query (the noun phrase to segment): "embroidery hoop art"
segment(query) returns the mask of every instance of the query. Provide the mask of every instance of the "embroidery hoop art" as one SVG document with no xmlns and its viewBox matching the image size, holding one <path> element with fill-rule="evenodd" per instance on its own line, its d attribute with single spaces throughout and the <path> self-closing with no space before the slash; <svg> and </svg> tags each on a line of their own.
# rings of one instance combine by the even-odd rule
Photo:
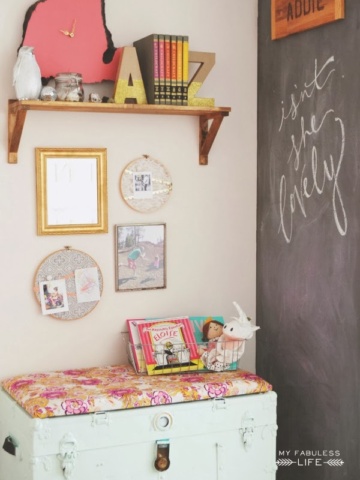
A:
<svg viewBox="0 0 360 480">
<path fill-rule="evenodd" d="M 121 194 L 125 202 L 133 209 L 142 213 L 148 213 L 157 210 L 166 203 L 172 190 L 172 182 L 170 174 L 164 166 L 157 160 L 148 155 L 145 155 L 132 161 L 125 167 L 121 175 L 120 184 L 120 188 Z M 150 179 L 150 190 L 147 192 L 141 189 L 136 192 L 136 184 L 135 180 L 137 176 Z"/>
<path fill-rule="evenodd" d="M 97 305 L 99 301 L 93 301 L 81 303 L 77 303 L 75 280 L 75 270 L 96 267 L 98 272 L 99 287 L 101 296 L 103 289 L 103 278 L 102 273 L 98 265 L 94 259 L 86 253 L 67 246 L 63 249 L 54 252 L 45 258 L 41 263 L 36 271 L 34 279 L 34 293 L 39 304 L 41 303 L 39 286 L 40 282 L 65 279 L 66 289 L 68 300 L 68 311 L 50 314 L 47 316 L 63 320 L 73 320 L 81 318 L 90 313 Z"/>
</svg>

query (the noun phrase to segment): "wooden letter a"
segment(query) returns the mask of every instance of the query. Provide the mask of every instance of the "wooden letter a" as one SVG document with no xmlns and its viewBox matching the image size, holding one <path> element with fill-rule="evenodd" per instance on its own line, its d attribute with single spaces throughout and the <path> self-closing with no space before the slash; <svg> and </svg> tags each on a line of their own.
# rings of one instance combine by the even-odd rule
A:
<svg viewBox="0 0 360 480">
<path fill-rule="evenodd" d="M 122 49 L 120 56 L 117 77 L 115 82 L 114 95 L 115 103 L 123 104 L 128 103 L 147 104 L 147 100 L 137 55 L 136 48 L 127 46 Z"/>
</svg>

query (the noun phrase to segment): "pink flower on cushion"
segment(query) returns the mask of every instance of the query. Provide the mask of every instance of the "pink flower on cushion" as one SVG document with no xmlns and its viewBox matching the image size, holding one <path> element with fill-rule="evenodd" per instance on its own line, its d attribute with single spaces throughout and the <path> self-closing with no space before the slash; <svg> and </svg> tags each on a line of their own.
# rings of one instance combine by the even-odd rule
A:
<svg viewBox="0 0 360 480">
<path fill-rule="evenodd" d="M 93 379 L 88 379 L 80 380 L 79 383 L 83 385 L 96 385 L 102 383 L 101 380 L 95 378 Z"/>
<path fill-rule="evenodd" d="M 162 391 L 155 391 L 150 398 L 151 398 L 151 404 L 154 405 L 168 404 L 172 403 L 172 398 L 166 392 Z"/>
<path fill-rule="evenodd" d="M 205 380 L 204 376 L 197 374 L 182 374 L 180 380 L 180 381 L 184 382 L 188 382 L 192 383 L 201 382 Z"/>
<path fill-rule="evenodd" d="M 66 392 L 64 390 L 60 389 L 49 389 L 42 392 L 40 396 L 49 399 L 63 398 L 66 396 Z"/>
<path fill-rule="evenodd" d="M 35 383 L 34 380 L 28 380 L 22 379 L 24 380 L 20 380 L 16 381 L 10 386 L 11 390 L 18 390 L 24 387 L 31 385 Z"/>
<path fill-rule="evenodd" d="M 88 407 L 82 400 L 72 399 L 71 400 L 67 400 L 62 403 L 61 406 L 63 410 L 64 410 L 66 415 L 73 415 L 86 413 L 88 411 Z"/>
<path fill-rule="evenodd" d="M 69 369 L 71 370 L 66 370 L 62 372 L 61 373 L 65 375 L 73 375 L 78 376 L 83 374 L 84 372 L 84 371 L 79 369 L 75 370 L 77 369 L 71 369 L 73 370 Z"/>
<path fill-rule="evenodd" d="M 122 389 L 117 389 L 109 390 L 109 395 L 110 393 L 112 397 L 113 396 L 118 398 L 122 398 L 124 396 L 133 394 L 138 392 L 134 389 L 129 388 L 126 388 Z"/>
<path fill-rule="evenodd" d="M 36 374 L 31 374 L 32 378 L 39 379 L 44 378 L 48 378 L 50 375 L 46 373 L 34 373 Z"/>
<path fill-rule="evenodd" d="M 228 389 L 227 388 L 226 384 L 218 383 L 211 383 L 213 384 L 209 384 L 205 385 L 205 388 L 210 398 L 221 397 L 225 395 Z"/>
</svg>

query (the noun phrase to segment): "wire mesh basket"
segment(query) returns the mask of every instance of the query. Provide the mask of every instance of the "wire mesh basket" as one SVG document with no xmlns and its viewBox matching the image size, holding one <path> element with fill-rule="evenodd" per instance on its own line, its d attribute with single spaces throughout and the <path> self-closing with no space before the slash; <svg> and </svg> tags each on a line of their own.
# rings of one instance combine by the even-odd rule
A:
<svg viewBox="0 0 360 480">
<path fill-rule="evenodd" d="M 134 344 L 127 340 L 126 343 L 128 360 L 138 374 L 147 374 L 151 375 L 181 373 L 194 372 L 218 372 L 226 370 L 235 370 L 239 368 L 239 352 L 233 348 L 233 342 L 227 342 L 218 342 L 198 343 L 189 345 L 179 344 L 172 344 L 171 349 L 165 348 L 153 351 L 151 362 L 145 360 L 144 350 L 148 347 L 152 349 L 153 345 Z M 191 352 L 197 351 L 195 357 Z"/>
</svg>

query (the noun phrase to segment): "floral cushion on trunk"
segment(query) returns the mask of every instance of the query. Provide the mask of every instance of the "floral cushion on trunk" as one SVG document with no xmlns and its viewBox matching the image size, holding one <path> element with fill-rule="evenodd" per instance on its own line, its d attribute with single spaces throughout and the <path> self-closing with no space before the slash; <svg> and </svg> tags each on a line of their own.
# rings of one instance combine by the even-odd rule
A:
<svg viewBox="0 0 360 480">
<path fill-rule="evenodd" d="M 84 414 L 102 411 L 107 411 L 211 399 L 219 397 L 227 397 L 265 392 L 272 390 L 272 386 L 257 375 L 241 370 L 212 373 L 186 373 L 154 376 L 138 375 L 129 364 L 116 366 L 99 367 L 39 373 L 18 376 L 7 379 L 2 382 L 3 389 L 33 417 L 41 418 L 58 416 Z"/>
</svg>

